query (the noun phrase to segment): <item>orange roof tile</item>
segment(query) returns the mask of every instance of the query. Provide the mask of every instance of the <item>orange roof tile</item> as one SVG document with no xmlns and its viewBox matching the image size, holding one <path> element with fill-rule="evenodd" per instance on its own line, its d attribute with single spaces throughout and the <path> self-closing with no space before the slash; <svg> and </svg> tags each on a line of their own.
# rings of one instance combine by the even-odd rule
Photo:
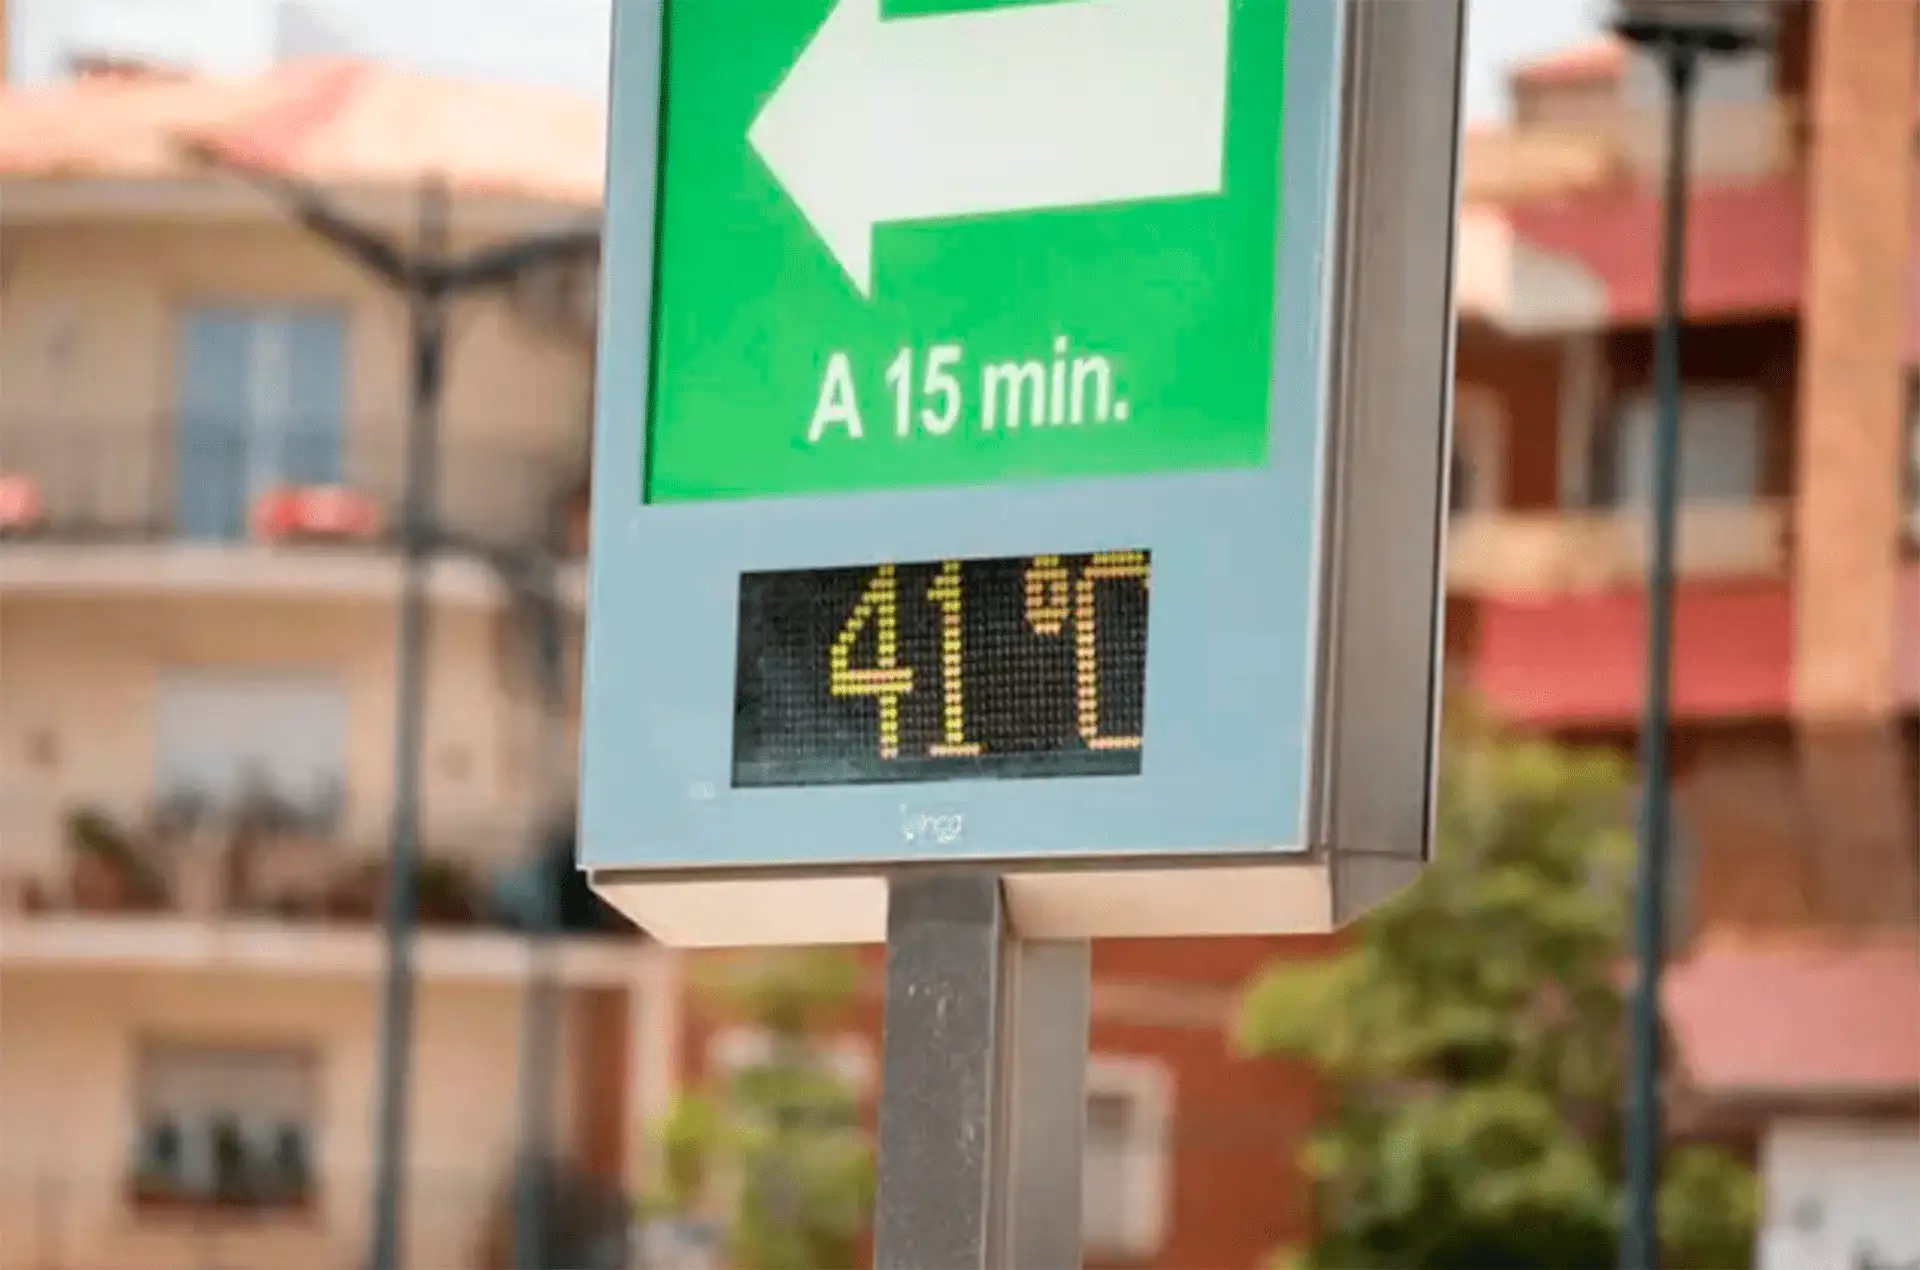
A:
<svg viewBox="0 0 1920 1270">
<path fill-rule="evenodd" d="M 1668 973 L 1663 998 L 1685 1068 L 1693 1085 L 1704 1093 L 1735 1096 L 1906 1095 L 1920 1088 L 1920 934 L 1902 932 L 1876 936 L 1802 935 L 1710 937 L 1689 960 Z"/>
<path fill-rule="evenodd" d="M 413 186 L 426 176 L 439 177 L 458 193 L 520 197 L 592 207 L 601 199 L 605 159 L 605 106 L 585 97 L 516 85 L 443 80 L 366 62 L 331 61 L 302 64 L 285 72 L 292 89 L 273 104 L 240 117 L 189 130 L 184 140 L 242 166 L 328 184 L 363 186 Z"/>
<path fill-rule="evenodd" d="M 604 106 L 590 99 L 547 89 L 440 79 L 369 62 L 329 59 L 288 64 L 258 78 L 239 80 L 149 75 L 102 77 L 0 92 L 0 177 L 150 179 L 204 174 L 206 157 L 291 178 L 333 185 L 409 187 L 436 176 L 456 195 L 517 197 L 590 208 L 601 200 L 604 158 Z"/>
<path fill-rule="evenodd" d="M 87 178 L 147 180 L 182 174 L 182 159 L 174 140 L 180 130 L 240 115 L 265 103 L 273 88 L 268 81 L 119 75 L 0 90 L 0 176 L 37 179 Z"/>
<path fill-rule="evenodd" d="M 1513 71 L 1512 80 L 1517 85 L 1530 87 L 1575 84 L 1616 78 L 1624 70 L 1627 60 L 1627 48 L 1613 37 L 1603 37 L 1522 64 Z"/>
</svg>

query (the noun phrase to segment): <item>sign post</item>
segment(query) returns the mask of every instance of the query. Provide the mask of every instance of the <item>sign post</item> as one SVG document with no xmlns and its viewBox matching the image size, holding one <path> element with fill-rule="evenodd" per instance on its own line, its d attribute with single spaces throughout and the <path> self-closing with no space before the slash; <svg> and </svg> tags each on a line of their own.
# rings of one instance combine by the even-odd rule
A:
<svg viewBox="0 0 1920 1270">
<path fill-rule="evenodd" d="M 875 1217 L 876 1270 L 917 1270 L 932 1266 L 966 1269 L 1078 1266 L 1081 1235 L 1080 1167 L 1090 983 L 1090 945 L 1084 940 L 1037 942 L 1009 936 L 998 876 L 982 871 L 901 878 L 890 889 L 884 1079 L 879 1121 L 880 1174 Z"/>
<path fill-rule="evenodd" d="M 877 1255 L 881 1267 L 1077 1265 L 1089 939 L 1328 930 L 1413 879 L 1430 841 L 1451 370 L 1451 250 L 1457 159 L 1461 0 L 622 0 L 618 5 L 596 452 L 580 860 L 600 894 L 669 945 L 889 944 Z"/>
</svg>

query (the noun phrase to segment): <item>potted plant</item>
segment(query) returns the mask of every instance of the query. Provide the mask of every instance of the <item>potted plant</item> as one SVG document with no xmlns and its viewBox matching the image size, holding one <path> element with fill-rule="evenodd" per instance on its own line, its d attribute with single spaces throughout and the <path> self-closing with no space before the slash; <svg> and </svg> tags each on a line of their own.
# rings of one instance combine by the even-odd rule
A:
<svg viewBox="0 0 1920 1270">
<path fill-rule="evenodd" d="M 109 816 L 93 808 L 77 812 L 69 822 L 70 873 L 69 882 L 74 906 L 80 912 L 113 913 L 151 910 L 165 906 L 167 898 L 165 883 L 132 838 Z"/>
<path fill-rule="evenodd" d="M 321 906 L 323 913 L 328 919 L 339 922 L 361 923 L 374 921 L 383 912 L 386 869 L 381 862 L 363 859 L 354 863 L 340 874 L 326 890 Z"/>
<path fill-rule="evenodd" d="M 142 1131 L 139 1154 L 131 1180 L 132 1199 L 140 1205 L 161 1205 L 178 1203 L 187 1198 L 182 1176 L 182 1164 L 186 1143 L 182 1125 L 170 1118 L 164 1118 L 148 1124 Z"/>
<path fill-rule="evenodd" d="M 477 886 L 471 871 L 460 861 L 443 856 L 429 855 L 419 861 L 417 875 L 418 915 L 423 924 L 446 925 L 470 925 L 476 921 L 482 907 Z"/>
</svg>

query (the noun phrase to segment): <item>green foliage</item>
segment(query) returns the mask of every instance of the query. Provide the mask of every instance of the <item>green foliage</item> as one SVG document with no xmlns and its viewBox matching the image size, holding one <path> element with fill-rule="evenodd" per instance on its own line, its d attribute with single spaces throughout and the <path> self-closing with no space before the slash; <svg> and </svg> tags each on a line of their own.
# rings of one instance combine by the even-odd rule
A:
<svg viewBox="0 0 1920 1270">
<path fill-rule="evenodd" d="M 1289 1270 L 1606 1270 L 1613 1266 L 1621 1205 L 1618 1173 L 1624 1006 L 1618 974 L 1628 951 L 1633 841 L 1625 826 L 1626 772 L 1613 758 L 1501 738 L 1474 724 L 1451 730 L 1444 764 L 1437 859 L 1416 885 L 1362 922 L 1347 950 L 1329 960 L 1272 967 L 1248 991 L 1236 1031 L 1243 1052 L 1308 1060 L 1328 1076 L 1338 1108 L 1309 1145 L 1304 1163 L 1317 1188 L 1321 1234 L 1310 1247 L 1287 1250 Z M 1671 1153 L 1659 1208 L 1666 1264 L 1677 1270 L 1726 1270 L 1747 1264 L 1755 1216 L 1754 1183 L 1745 1169 L 1718 1152 L 1692 1148 Z"/>
<path fill-rule="evenodd" d="M 677 1216 L 716 1216 L 723 1222 L 730 1261 L 739 1270 L 844 1270 L 856 1263 L 857 1243 L 869 1220 L 874 1182 L 871 1142 L 861 1122 L 858 1093 L 836 1072 L 815 1040 L 820 1025 L 844 1008 L 858 989 L 860 966 L 851 955 L 833 949 L 717 959 L 700 967 L 693 980 L 698 995 L 767 1038 L 767 1052 L 705 1088 L 680 1097 L 662 1129 L 663 1179 L 650 1207 Z"/>
</svg>

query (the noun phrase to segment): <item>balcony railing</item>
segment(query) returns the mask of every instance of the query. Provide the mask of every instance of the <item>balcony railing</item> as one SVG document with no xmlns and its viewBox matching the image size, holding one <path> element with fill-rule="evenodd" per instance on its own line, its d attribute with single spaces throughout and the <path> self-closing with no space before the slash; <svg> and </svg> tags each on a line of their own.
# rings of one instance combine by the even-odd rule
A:
<svg viewBox="0 0 1920 1270">
<path fill-rule="evenodd" d="M 1648 555 L 1647 520 L 1642 513 L 1622 512 L 1467 513 L 1455 517 L 1449 529 L 1448 590 L 1455 595 L 1512 596 L 1601 590 L 1644 583 Z M 1692 579 L 1783 576 L 1787 563 L 1786 516 L 1782 504 L 1766 502 L 1735 505 L 1695 504 L 1681 510 L 1676 566 L 1681 577 Z"/>
<path fill-rule="evenodd" d="M 406 467 L 405 426 L 394 420 L 350 420 L 343 434 L 293 427 L 276 436 L 238 424 L 163 419 L 90 421 L 0 420 L 0 531 L 58 542 L 112 543 L 166 541 L 218 543 L 309 538 L 379 548 L 395 542 Z M 559 453 L 552 447 L 467 439 L 458 419 L 442 426 L 434 524 L 456 539 L 497 547 L 541 546 L 569 554 L 573 505 L 584 486 L 585 456 Z M 308 524 L 269 515 L 274 500 L 304 491 L 317 496 L 322 511 Z"/>
<path fill-rule="evenodd" d="M 384 917 L 387 868 L 385 842 L 349 826 L 369 818 L 264 815 L 246 808 L 204 811 L 184 817 L 172 803 L 149 810 L 115 811 L 96 804 L 0 790 L 0 921 L 51 916 L 143 918 L 170 917 L 212 922 L 257 921 L 316 926 L 370 926 Z M 537 921 L 556 922 L 565 934 L 623 934 L 632 929 L 591 898 L 572 863 L 572 846 L 520 817 L 430 817 L 429 841 L 419 861 L 417 916 L 427 926 L 451 929 L 515 929 Z"/>
<path fill-rule="evenodd" d="M 368 1223 L 364 1202 L 372 1180 L 358 1173 L 321 1176 L 312 1205 L 290 1211 L 255 1211 L 239 1205 L 152 1205 L 135 1198 L 134 1189 L 109 1158 L 90 1162 L 95 1172 L 32 1172 L 32 1153 L 0 1162 L 0 1265 L 25 1270 L 202 1270 L 215 1266 L 289 1270 L 362 1270 L 367 1264 Z M 441 1270 L 509 1270 L 514 1266 L 512 1160 L 504 1155 L 476 1166 L 470 1175 L 417 1171 L 406 1179 L 407 1224 L 414 1265 Z M 659 1264 L 643 1259 L 650 1232 L 632 1217 L 637 1205 L 617 1187 L 568 1169 L 551 1179 L 555 1197 L 544 1235 L 546 1265 L 616 1270 Z"/>
</svg>

